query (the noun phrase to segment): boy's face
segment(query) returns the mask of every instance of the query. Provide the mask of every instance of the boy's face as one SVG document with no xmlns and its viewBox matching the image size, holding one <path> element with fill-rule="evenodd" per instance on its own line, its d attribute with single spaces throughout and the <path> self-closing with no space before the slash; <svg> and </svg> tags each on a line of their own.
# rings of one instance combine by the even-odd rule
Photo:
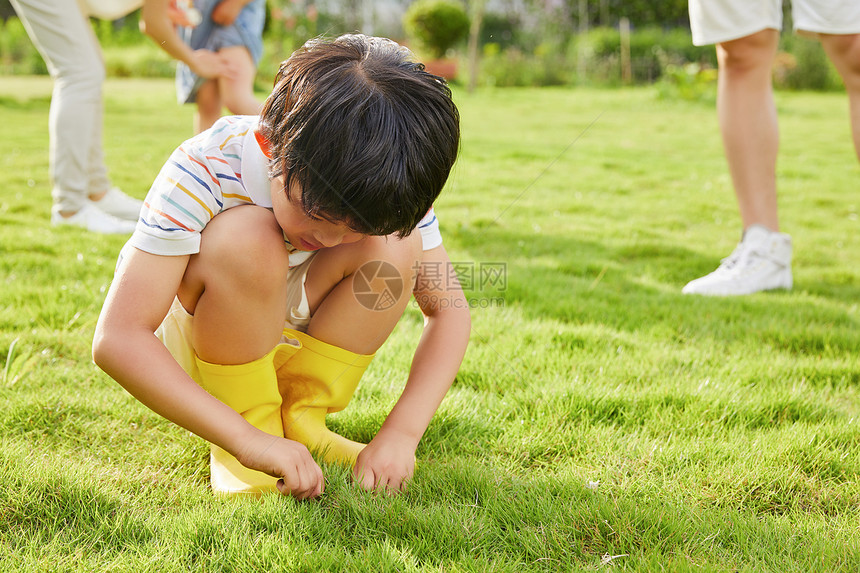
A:
<svg viewBox="0 0 860 573">
<path fill-rule="evenodd" d="M 284 179 L 282 175 L 271 180 L 271 192 L 274 215 L 285 236 L 292 246 L 303 251 L 313 251 L 323 248 L 333 247 L 341 244 L 358 242 L 366 236 L 356 232 L 344 223 L 312 218 L 305 213 L 301 203 L 301 189 L 294 178 L 289 199 L 284 189 Z"/>
</svg>

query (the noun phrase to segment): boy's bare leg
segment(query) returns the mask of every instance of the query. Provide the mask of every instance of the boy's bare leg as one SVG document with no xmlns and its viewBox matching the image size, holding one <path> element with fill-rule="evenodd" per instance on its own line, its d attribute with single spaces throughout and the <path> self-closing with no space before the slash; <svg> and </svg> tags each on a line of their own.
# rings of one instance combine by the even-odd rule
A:
<svg viewBox="0 0 860 573">
<path fill-rule="evenodd" d="M 244 364 L 260 358 L 273 349 L 280 339 L 286 315 L 286 283 L 289 261 L 281 230 L 271 212 L 257 206 L 240 206 L 216 215 L 203 231 L 200 252 L 191 257 L 177 295 L 186 310 L 194 315 L 191 343 L 201 360 L 218 364 Z"/>
<path fill-rule="evenodd" d="M 369 236 L 360 241 L 322 250 L 316 256 L 309 269 L 306 285 L 312 317 L 307 333 L 315 338 L 358 354 L 373 354 L 385 342 L 403 313 L 411 297 L 417 271 L 422 255 L 422 240 L 418 232 L 404 238 Z M 395 273 L 392 278 L 369 281 L 370 289 L 381 297 L 391 294 L 393 298 L 380 298 L 376 305 L 355 295 L 365 289 L 367 283 L 355 284 L 356 277 L 369 278 L 369 271 L 380 268 Z"/>
<path fill-rule="evenodd" d="M 200 133 L 211 127 L 221 116 L 223 107 L 221 98 L 219 92 L 219 85 L 217 80 L 207 80 L 199 87 L 196 98 L 197 109 L 194 118 L 194 130 L 195 134 Z"/>
<path fill-rule="evenodd" d="M 760 224 L 774 231 L 779 230 L 775 173 L 778 148 L 778 125 L 772 87 L 771 68 L 779 37 L 777 30 L 767 29 L 746 37 L 719 44 L 717 50 L 719 66 L 718 89 L 718 115 L 724 146 L 744 229 L 754 224 Z"/>
<path fill-rule="evenodd" d="M 849 96 L 850 112 L 853 140 L 858 159 L 860 159 L 860 34 L 840 35 L 818 34 L 823 47 L 840 74 L 846 87 Z"/>
<path fill-rule="evenodd" d="M 195 316 L 192 337 L 193 347 L 202 360 L 219 364 L 242 364 L 255 360 L 270 351 L 280 340 L 286 315 L 286 281 L 289 263 L 281 229 L 269 210 L 253 206 L 232 208 L 216 216 L 203 231 L 200 252 L 191 258 L 177 294 L 185 309 Z M 400 240 L 393 237 L 366 237 L 360 241 L 321 250 L 316 256 L 308 272 L 306 288 L 313 317 L 308 327 L 308 335 L 358 354 L 372 354 L 384 343 L 398 321 L 410 299 L 423 244 L 417 232 L 408 237 Z M 393 298 L 377 305 L 370 305 L 356 297 L 355 276 L 369 270 L 365 265 L 384 265 L 387 270 L 395 269 L 400 278 L 372 281 L 369 286 L 381 295 L 387 287 Z"/>
<path fill-rule="evenodd" d="M 256 69 L 251 56 L 247 49 L 241 46 L 233 46 L 219 50 L 218 54 L 231 65 L 236 72 L 233 76 L 227 77 L 223 76 L 218 79 L 218 88 L 223 104 L 232 114 L 241 115 L 259 115 L 263 103 L 254 96 L 253 87 Z"/>
</svg>

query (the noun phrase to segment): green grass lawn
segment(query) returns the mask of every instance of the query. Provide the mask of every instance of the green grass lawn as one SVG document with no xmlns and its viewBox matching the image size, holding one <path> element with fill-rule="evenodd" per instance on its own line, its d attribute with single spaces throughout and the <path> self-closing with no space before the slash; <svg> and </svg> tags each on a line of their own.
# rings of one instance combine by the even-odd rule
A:
<svg viewBox="0 0 860 573">
<path fill-rule="evenodd" d="M 593 571 L 860 571 L 860 170 L 850 142 L 845 95 L 779 93 L 783 145 L 779 165 L 782 223 L 795 245 L 795 290 L 731 300 L 681 296 L 684 283 L 713 269 L 739 240 L 739 222 L 711 104 L 658 100 L 653 89 L 607 91 L 514 89 L 455 94 L 462 116 L 463 152 L 437 208 L 448 250 L 459 268 L 474 307 L 472 343 L 459 375 L 420 446 L 418 471 L 407 493 L 392 498 L 364 493 L 352 486 L 345 471 L 330 467 L 326 493 L 319 501 L 300 503 L 273 495 L 260 501 L 216 499 L 208 490 L 207 444 L 147 410 L 90 362 L 92 331 L 123 239 L 50 226 L 47 159 L 50 80 L 4 77 L 0 79 L 0 163 L 5 174 L 0 206 L 0 559 L 5 571 Z M 105 149 L 114 182 L 141 198 L 168 155 L 191 131 L 191 108 L 176 106 L 171 80 L 110 80 L 106 86 Z M 349 409 L 331 418 L 331 426 L 357 441 L 371 438 L 400 392 L 421 326 L 420 313 L 411 307 L 371 366 Z"/>
</svg>

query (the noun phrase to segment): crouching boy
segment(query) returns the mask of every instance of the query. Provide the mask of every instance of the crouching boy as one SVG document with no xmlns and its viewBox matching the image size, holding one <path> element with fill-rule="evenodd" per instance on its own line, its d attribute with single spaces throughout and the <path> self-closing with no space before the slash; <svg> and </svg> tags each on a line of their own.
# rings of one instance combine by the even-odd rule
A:
<svg viewBox="0 0 860 573">
<path fill-rule="evenodd" d="M 411 60 L 410 52 L 389 40 L 352 34 L 333 41 L 312 40 L 283 63 L 261 115 L 224 118 L 174 152 L 150 189 L 135 232 L 123 250 L 96 328 L 92 353 L 97 364 L 147 407 L 210 442 L 211 487 L 219 493 L 257 493 L 274 490 L 302 499 L 319 496 L 324 488 L 323 475 L 310 450 L 327 461 L 349 463 L 362 488 L 399 491 L 413 474 L 416 447 L 455 376 L 467 346 L 470 327 L 468 306 L 456 281 L 428 280 L 450 265 L 432 208 L 456 158 L 459 142 L 459 116 L 446 83 Z M 390 335 L 412 294 L 425 316 L 425 326 L 402 394 L 369 445 L 357 444 L 325 428 L 325 413 L 344 409 L 374 353 Z"/>
</svg>

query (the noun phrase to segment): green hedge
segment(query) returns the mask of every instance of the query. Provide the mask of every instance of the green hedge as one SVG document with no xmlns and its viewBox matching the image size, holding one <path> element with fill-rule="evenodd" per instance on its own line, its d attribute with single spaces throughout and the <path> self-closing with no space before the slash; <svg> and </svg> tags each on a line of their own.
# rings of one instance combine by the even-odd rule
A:
<svg viewBox="0 0 860 573">
<path fill-rule="evenodd" d="M 611 28 L 594 28 L 585 34 L 574 38 L 563 53 L 559 53 L 548 43 L 538 45 L 533 51 L 527 52 L 513 45 L 504 46 L 492 41 L 484 45 L 484 58 L 481 64 L 483 84 L 503 86 L 530 85 L 555 85 L 578 84 L 617 85 L 621 83 L 621 39 L 619 30 Z M 695 62 L 705 67 L 717 67 L 713 47 L 693 47 L 690 32 L 685 29 L 644 28 L 633 31 L 630 38 L 630 49 L 632 81 L 639 84 L 652 83 L 660 79 L 666 66 Z"/>
<path fill-rule="evenodd" d="M 4 22 L 0 20 L 0 73 L 6 74 L 41 75 L 48 73 L 47 67 L 30 40 L 23 25 L 18 19 L 13 17 Z"/>
<path fill-rule="evenodd" d="M 632 79 L 634 83 L 651 83 L 659 79 L 666 64 L 681 64 L 689 62 L 696 62 L 706 66 L 716 67 L 714 47 L 694 47 L 689 30 L 679 28 L 667 30 L 650 27 L 634 30 L 630 36 L 630 52 Z M 621 35 L 619 30 L 611 28 L 594 28 L 576 41 L 571 52 L 571 57 L 585 57 L 586 80 L 601 83 L 612 83 L 621 80 Z"/>
<path fill-rule="evenodd" d="M 792 34 L 784 34 L 780 41 L 780 51 L 776 59 L 774 67 L 774 82 L 776 86 L 783 89 L 829 91 L 841 90 L 843 86 L 841 78 L 833 65 L 827 57 L 818 41 L 805 37 Z"/>
<path fill-rule="evenodd" d="M 620 32 L 614 28 L 594 28 L 564 45 L 550 38 L 539 43 L 523 32 L 517 22 L 488 12 L 483 29 L 483 56 L 480 63 L 479 83 L 483 85 L 504 86 L 580 85 L 591 84 L 609 86 L 621 84 Z M 661 89 L 700 93 L 705 90 L 714 76 L 708 71 L 716 68 L 715 53 L 713 46 L 694 47 L 687 28 L 640 27 L 632 31 L 630 42 L 632 81 L 639 84 L 661 82 Z M 137 30 L 139 13 L 134 13 L 121 21 L 113 23 L 93 20 L 93 25 L 102 45 L 108 74 L 112 76 L 144 76 L 171 77 L 175 66 L 171 58 Z M 774 84 L 780 89 L 842 90 L 841 80 L 818 42 L 787 33 L 782 36 L 774 71 Z M 342 28 L 338 23 L 321 14 L 314 19 L 302 14 L 291 27 L 284 17 L 272 18 L 264 36 L 264 56 L 260 64 L 258 85 L 267 90 L 280 62 L 307 39 L 324 30 L 334 31 Z M 0 74 L 47 74 L 47 68 L 29 39 L 21 22 L 13 17 L 5 21 L 0 20 Z"/>
<path fill-rule="evenodd" d="M 516 32 L 494 22 L 493 33 L 483 36 L 487 40 L 494 40 L 497 34 L 500 41 L 487 41 L 484 45 L 480 77 L 480 84 L 498 86 L 556 85 L 589 85 L 612 86 L 622 84 L 620 31 L 613 28 L 593 28 L 583 35 L 574 37 L 563 53 L 550 42 L 539 44 L 531 51 L 518 45 Z M 633 30 L 630 37 L 630 63 L 633 84 L 660 83 L 663 94 L 677 93 L 701 95 L 710 90 L 716 76 L 716 57 L 714 46 L 695 47 L 688 28 L 667 29 L 646 27 Z M 805 90 L 842 90 L 842 81 L 818 42 L 786 32 L 780 40 L 780 51 L 774 64 L 774 85 L 780 89 Z"/>
<path fill-rule="evenodd" d="M 635 26 L 656 26 L 669 28 L 689 26 L 688 5 L 688 0 L 588 0 L 588 6 L 590 25 L 595 26 L 616 25 L 621 17 L 625 17 Z M 571 11 L 576 12 L 576 2 L 571 2 Z M 609 16 L 609 21 L 604 21 L 605 16 Z"/>
</svg>

